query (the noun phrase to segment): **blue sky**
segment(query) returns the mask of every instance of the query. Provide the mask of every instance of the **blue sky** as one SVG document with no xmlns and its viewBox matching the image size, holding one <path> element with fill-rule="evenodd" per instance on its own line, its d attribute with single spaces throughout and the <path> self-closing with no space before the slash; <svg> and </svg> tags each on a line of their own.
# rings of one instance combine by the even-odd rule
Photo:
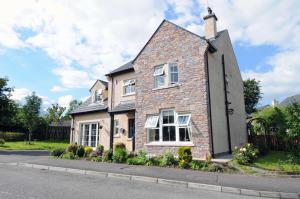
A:
<svg viewBox="0 0 300 199">
<path fill-rule="evenodd" d="M 27 0 L 20 2 L 14 0 L 0 8 L 0 76 L 7 76 L 10 80 L 9 84 L 15 88 L 13 99 L 22 102 L 25 96 L 34 91 L 44 100 L 44 108 L 56 102 L 66 107 L 70 100 L 75 99 L 84 100 L 89 94 L 89 88 L 97 78 L 104 79 L 106 73 L 125 62 L 134 57 L 149 38 L 163 19 L 165 18 L 198 34 L 203 35 L 203 17 L 206 13 L 206 1 L 200 0 L 181 1 L 177 0 L 166 0 L 162 1 L 150 0 L 141 1 L 133 0 L 125 2 L 119 1 L 77 1 L 71 4 L 69 0 L 39 2 L 32 0 Z M 234 49 L 242 74 L 243 78 L 256 78 L 262 82 L 264 97 L 260 105 L 270 103 L 272 99 L 282 100 L 287 96 L 300 93 L 298 73 L 300 72 L 300 61 L 298 56 L 300 51 L 300 38 L 298 33 L 300 29 L 300 18 L 298 12 L 300 5 L 298 0 L 289 0 L 281 2 L 270 0 L 262 2 L 258 0 L 249 1 L 243 0 L 236 1 L 230 0 L 210 0 L 209 4 L 218 17 L 218 30 L 228 29 L 232 40 Z M 112 7 L 116 12 L 109 12 Z M 284 10 L 289 10 L 288 14 Z"/>
</svg>

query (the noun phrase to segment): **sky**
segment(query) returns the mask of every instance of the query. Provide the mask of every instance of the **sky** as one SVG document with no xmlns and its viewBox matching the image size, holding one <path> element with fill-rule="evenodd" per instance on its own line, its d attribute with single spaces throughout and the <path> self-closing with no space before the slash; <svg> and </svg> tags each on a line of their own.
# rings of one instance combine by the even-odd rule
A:
<svg viewBox="0 0 300 199">
<path fill-rule="evenodd" d="M 67 107 L 71 99 L 85 100 L 89 95 L 89 89 L 97 79 L 106 79 L 105 74 L 135 57 L 164 18 L 200 35 L 204 35 L 204 22 L 202 17 L 206 15 L 207 0 L 94 0 L 0 0 L 0 77 L 9 77 L 9 85 L 14 87 L 13 99 L 22 103 L 25 97 L 35 91 L 43 100 L 43 108 L 45 109 L 54 103 Z M 208 0 L 208 5 L 212 8 L 218 19 L 217 25 L 219 30 L 228 29 L 243 78 L 254 78 L 261 81 L 263 96 L 260 105 L 270 104 L 273 99 L 282 100 L 286 97 L 300 93 L 300 0 L 294 0 L 250 0 Z"/>
</svg>

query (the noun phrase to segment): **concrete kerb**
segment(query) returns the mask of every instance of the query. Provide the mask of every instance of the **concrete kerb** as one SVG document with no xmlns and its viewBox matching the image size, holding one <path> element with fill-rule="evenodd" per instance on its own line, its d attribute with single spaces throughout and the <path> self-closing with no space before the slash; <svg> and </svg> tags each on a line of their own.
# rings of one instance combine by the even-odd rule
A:
<svg viewBox="0 0 300 199">
<path fill-rule="evenodd" d="M 42 165 L 23 163 L 0 163 L 2 165 L 18 166 L 31 168 L 48 170 L 49 171 L 56 171 L 69 173 L 73 174 L 90 175 L 102 177 L 116 178 L 121 179 L 132 181 L 140 181 L 161 184 L 176 186 L 179 186 L 192 189 L 198 189 L 210 191 L 214 191 L 228 193 L 244 195 L 260 197 L 279 198 L 285 198 L 300 199 L 300 193 L 287 193 L 281 192 L 261 191 L 246 189 L 230 187 L 223 186 L 197 183 L 182 181 L 172 180 L 157 178 L 142 176 L 128 175 L 124 174 L 112 173 L 101 172 L 89 170 L 85 170 L 69 168 Z"/>
</svg>

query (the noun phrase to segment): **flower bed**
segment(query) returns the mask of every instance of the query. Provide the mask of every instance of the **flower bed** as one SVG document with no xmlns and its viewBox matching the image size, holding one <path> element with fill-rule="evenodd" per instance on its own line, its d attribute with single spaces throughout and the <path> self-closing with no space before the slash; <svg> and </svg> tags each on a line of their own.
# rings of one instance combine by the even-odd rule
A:
<svg viewBox="0 0 300 199">
<path fill-rule="evenodd" d="M 171 152 L 167 152 L 162 155 L 151 157 L 144 151 L 139 151 L 136 153 L 128 153 L 123 143 L 117 143 L 114 148 L 114 154 L 111 149 L 104 151 L 104 147 L 99 145 L 94 152 L 91 147 L 78 146 L 75 144 L 69 146 L 65 149 L 59 148 L 52 150 L 52 156 L 64 159 L 79 160 L 84 160 L 96 162 L 120 163 L 124 164 L 133 165 L 156 166 L 163 167 L 168 167 L 195 170 L 213 172 L 231 172 L 229 173 L 237 172 L 237 170 L 227 164 L 215 163 L 211 162 L 211 158 L 207 158 L 206 160 L 193 160 L 191 149 L 190 147 L 180 147 L 178 151 L 178 157 L 175 157 Z"/>
</svg>

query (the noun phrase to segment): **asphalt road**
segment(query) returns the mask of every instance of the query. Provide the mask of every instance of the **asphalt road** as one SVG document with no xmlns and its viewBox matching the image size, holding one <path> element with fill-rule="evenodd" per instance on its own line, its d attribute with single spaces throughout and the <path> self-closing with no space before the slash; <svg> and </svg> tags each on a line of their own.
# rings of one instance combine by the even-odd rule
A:
<svg viewBox="0 0 300 199">
<path fill-rule="evenodd" d="M 239 198 L 256 198 L 232 194 L 218 192 L 195 190 L 173 186 L 140 182 L 134 182 L 118 179 L 108 178 L 104 178 L 97 176 L 85 176 L 73 174 L 68 174 L 57 172 L 51 172 L 35 169 L 12 166 L 4 165 L 0 165 L 0 198 L 4 199 L 82 199 L 97 198 L 114 199 L 118 198 L 127 199 L 146 199 L 150 198 L 179 199 L 185 198 L 196 199 L 220 198 L 224 199 L 228 198 L 232 199 Z"/>
</svg>

